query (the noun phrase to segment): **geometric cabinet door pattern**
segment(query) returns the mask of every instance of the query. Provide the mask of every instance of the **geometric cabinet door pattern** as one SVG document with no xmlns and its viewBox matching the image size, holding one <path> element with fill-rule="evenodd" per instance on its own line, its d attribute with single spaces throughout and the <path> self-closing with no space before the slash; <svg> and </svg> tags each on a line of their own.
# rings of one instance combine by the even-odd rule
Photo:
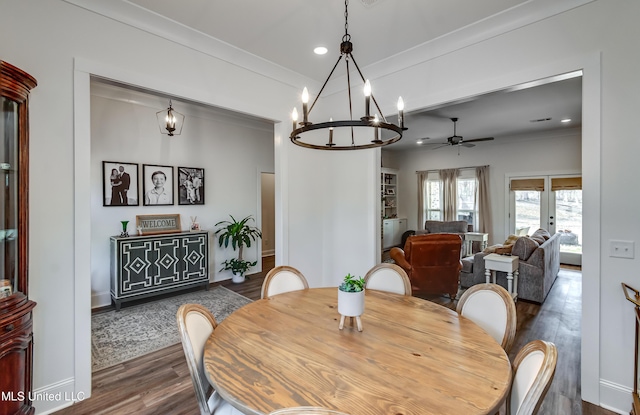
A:
<svg viewBox="0 0 640 415">
<path fill-rule="evenodd" d="M 209 283 L 208 260 L 208 231 L 202 231 L 134 237 L 111 237 L 111 295 L 118 311 L 122 302 L 184 289 L 200 285 L 208 288 Z"/>
</svg>

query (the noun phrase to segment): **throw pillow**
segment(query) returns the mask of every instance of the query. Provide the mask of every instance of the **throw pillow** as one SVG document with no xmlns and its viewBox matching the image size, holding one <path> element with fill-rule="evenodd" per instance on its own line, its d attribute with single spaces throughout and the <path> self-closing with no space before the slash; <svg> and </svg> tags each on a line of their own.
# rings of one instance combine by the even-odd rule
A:
<svg viewBox="0 0 640 415">
<path fill-rule="evenodd" d="M 545 240 L 542 236 L 538 235 L 533 235 L 529 238 L 531 239 L 538 243 L 538 245 L 544 244 Z"/>
<path fill-rule="evenodd" d="M 551 237 L 550 233 L 547 230 L 540 228 L 534 232 L 531 236 L 532 238 L 536 237 L 537 238 L 542 237 L 544 241 L 545 240 L 547 240 Z"/>
<path fill-rule="evenodd" d="M 512 251 L 512 255 L 517 255 L 521 261 L 526 261 L 539 245 L 536 241 L 529 237 L 520 237 L 513 247 Z"/>
</svg>

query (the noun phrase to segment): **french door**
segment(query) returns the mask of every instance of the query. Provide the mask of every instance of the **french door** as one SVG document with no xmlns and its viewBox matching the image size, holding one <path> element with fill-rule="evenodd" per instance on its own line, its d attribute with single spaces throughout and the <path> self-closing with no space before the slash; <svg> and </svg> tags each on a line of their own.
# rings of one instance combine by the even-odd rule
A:
<svg viewBox="0 0 640 415">
<path fill-rule="evenodd" d="M 518 235 L 529 235 L 539 228 L 547 229 L 551 234 L 560 232 L 560 262 L 566 264 L 581 265 L 582 247 L 582 198 L 581 175 L 549 175 L 551 176 L 511 177 L 509 181 L 509 227 L 510 233 Z"/>
</svg>

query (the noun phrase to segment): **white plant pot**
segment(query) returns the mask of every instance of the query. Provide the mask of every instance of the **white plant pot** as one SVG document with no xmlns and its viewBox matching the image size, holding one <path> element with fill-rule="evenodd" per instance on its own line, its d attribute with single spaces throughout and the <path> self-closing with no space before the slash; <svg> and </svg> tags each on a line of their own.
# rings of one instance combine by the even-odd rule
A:
<svg viewBox="0 0 640 415">
<path fill-rule="evenodd" d="M 361 315 L 364 313 L 365 301 L 365 291 L 355 292 L 345 292 L 338 289 L 338 310 L 341 315 L 349 317 L 356 317 Z"/>
<path fill-rule="evenodd" d="M 245 277 L 243 274 L 239 273 L 233 273 L 232 271 L 232 282 L 235 283 L 242 283 L 245 281 Z"/>
</svg>

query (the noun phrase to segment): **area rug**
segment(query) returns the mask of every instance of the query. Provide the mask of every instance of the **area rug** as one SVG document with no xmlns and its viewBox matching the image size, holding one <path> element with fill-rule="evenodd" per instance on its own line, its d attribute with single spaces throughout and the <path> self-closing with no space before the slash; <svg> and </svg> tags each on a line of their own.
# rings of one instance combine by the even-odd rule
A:
<svg viewBox="0 0 640 415">
<path fill-rule="evenodd" d="M 251 302 L 251 300 L 224 287 L 219 286 L 206 291 L 197 291 L 130 306 L 123 306 L 120 311 L 106 311 L 92 315 L 92 371 L 97 371 L 181 342 L 176 321 L 176 313 L 181 304 L 194 303 L 203 305 L 212 311 L 218 323 L 239 308 Z"/>
</svg>

